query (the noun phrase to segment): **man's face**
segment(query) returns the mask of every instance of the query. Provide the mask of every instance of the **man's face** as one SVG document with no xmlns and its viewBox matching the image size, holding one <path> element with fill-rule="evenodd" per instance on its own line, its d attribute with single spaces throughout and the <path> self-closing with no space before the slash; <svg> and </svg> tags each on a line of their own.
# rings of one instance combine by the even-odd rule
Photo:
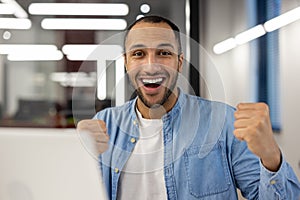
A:
<svg viewBox="0 0 300 200">
<path fill-rule="evenodd" d="M 178 72 L 181 72 L 183 56 L 178 54 L 178 44 L 175 38 L 175 35 L 172 29 L 165 23 L 152 23 L 140 22 L 133 27 L 128 34 L 125 46 L 126 51 L 125 60 L 125 65 L 131 81 L 136 90 L 141 101 L 149 108 L 158 105 L 163 105 L 168 99 L 176 87 Z"/>
</svg>

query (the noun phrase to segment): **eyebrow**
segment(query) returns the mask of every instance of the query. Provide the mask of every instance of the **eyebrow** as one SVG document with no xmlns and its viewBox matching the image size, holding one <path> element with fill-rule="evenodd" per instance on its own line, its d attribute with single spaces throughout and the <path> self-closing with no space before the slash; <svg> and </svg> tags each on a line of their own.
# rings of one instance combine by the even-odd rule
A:
<svg viewBox="0 0 300 200">
<path fill-rule="evenodd" d="M 163 44 L 159 44 L 157 47 L 157 48 L 166 47 L 172 47 L 170 48 L 175 49 L 174 45 L 170 43 L 161 43 Z"/>
<path fill-rule="evenodd" d="M 134 44 L 136 45 L 132 45 L 129 50 L 129 51 L 140 48 L 148 48 L 146 45 L 142 44 Z M 174 45 L 170 43 L 162 43 L 158 45 L 157 46 L 156 48 L 168 47 L 172 47 L 170 48 L 175 49 Z"/>
<path fill-rule="evenodd" d="M 142 44 L 134 44 L 136 45 L 132 45 L 129 49 L 129 51 L 133 50 L 134 49 L 142 48 L 146 48 L 146 46 Z"/>
</svg>

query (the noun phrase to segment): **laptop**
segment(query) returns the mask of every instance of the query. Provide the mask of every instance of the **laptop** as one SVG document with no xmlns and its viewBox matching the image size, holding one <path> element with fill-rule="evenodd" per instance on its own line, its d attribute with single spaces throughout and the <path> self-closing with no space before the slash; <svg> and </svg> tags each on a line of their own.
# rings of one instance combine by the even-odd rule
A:
<svg viewBox="0 0 300 200">
<path fill-rule="evenodd" d="M 75 129 L 70 130 L 58 129 L 54 129 L 0 128 L 0 200 L 87 200 L 107 200 L 107 198 L 101 176 L 100 168 L 97 159 L 97 154 L 93 145 L 93 141 L 89 138 L 88 134 L 82 133 L 79 134 Z"/>
</svg>

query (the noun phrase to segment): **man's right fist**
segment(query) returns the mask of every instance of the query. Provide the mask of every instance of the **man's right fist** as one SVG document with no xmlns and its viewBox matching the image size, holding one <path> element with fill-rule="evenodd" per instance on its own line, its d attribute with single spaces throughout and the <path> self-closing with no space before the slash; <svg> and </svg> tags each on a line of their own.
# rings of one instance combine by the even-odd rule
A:
<svg viewBox="0 0 300 200">
<path fill-rule="evenodd" d="M 94 139 L 96 143 L 96 147 L 99 154 L 103 153 L 105 151 L 108 149 L 108 145 L 109 137 L 107 133 L 106 125 L 104 121 L 100 120 L 95 120 L 89 119 L 87 120 L 83 120 L 78 123 L 77 128 L 78 131 L 84 131 L 91 135 Z"/>
</svg>

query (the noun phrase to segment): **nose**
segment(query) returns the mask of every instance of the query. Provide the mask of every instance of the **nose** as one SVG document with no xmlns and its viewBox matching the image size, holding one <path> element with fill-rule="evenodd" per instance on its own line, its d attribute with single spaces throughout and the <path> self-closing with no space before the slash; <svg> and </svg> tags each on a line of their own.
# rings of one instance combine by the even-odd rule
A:
<svg viewBox="0 0 300 200">
<path fill-rule="evenodd" d="M 147 56 L 147 61 L 146 65 L 144 69 L 146 70 L 144 71 L 152 72 L 156 72 L 161 70 L 161 65 L 160 65 L 156 54 L 154 53 L 156 52 L 149 52 Z"/>
<path fill-rule="evenodd" d="M 157 62 L 155 52 L 151 51 L 148 53 L 147 60 L 147 64 L 150 65 L 158 63 Z"/>
</svg>

